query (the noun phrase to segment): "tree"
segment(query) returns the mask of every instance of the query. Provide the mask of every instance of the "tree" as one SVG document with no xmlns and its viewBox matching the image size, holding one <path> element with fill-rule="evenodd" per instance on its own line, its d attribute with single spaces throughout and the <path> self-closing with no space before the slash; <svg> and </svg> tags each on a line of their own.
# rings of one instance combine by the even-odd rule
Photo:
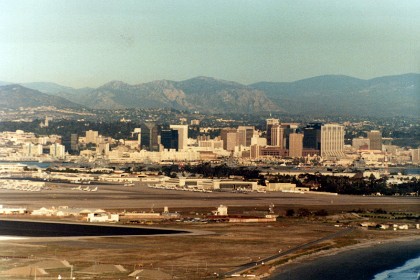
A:
<svg viewBox="0 0 420 280">
<path fill-rule="evenodd" d="M 295 215 L 295 211 L 292 209 L 287 209 L 286 211 L 286 215 L 287 217 L 291 217 Z"/>
<path fill-rule="evenodd" d="M 317 210 L 314 214 L 317 216 L 327 216 L 328 214 L 328 212 L 324 209 L 319 209 L 321 210 Z"/>
<path fill-rule="evenodd" d="M 297 216 L 300 217 L 307 217 L 311 215 L 311 213 L 308 209 L 304 208 L 299 208 L 297 212 Z"/>
</svg>

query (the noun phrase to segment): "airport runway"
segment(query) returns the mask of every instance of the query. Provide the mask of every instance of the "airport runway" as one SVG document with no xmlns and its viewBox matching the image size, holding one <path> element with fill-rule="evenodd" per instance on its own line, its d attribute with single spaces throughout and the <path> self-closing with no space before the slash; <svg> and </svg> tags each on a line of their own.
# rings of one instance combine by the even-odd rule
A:
<svg viewBox="0 0 420 280">
<path fill-rule="evenodd" d="M 325 205 L 330 207 L 335 206 L 343 206 L 368 205 L 372 208 L 379 208 L 385 205 L 400 205 L 403 210 L 405 205 L 411 205 L 411 209 L 420 211 L 420 197 L 393 197 L 361 196 L 337 195 L 339 196 L 306 193 L 302 194 L 276 192 L 258 193 L 254 192 L 245 194 L 241 193 L 221 192 L 203 193 L 149 188 L 145 185 L 131 187 L 120 185 L 90 185 L 90 189 L 98 187 L 97 192 L 91 192 L 71 189 L 79 185 L 47 183 L 49 189 L 36 192 L 0 189 L 0 205 L 17 206 L 24 206 L 30 210 L 37 209 L 41 207 L 62 206 L 89 208 L 122 209 L 145 208 L 143 209 L 170 207 L 180 208 L 189 207 L 216 207 L 221 204 L 232 206 L 267 206 L 272 203 L 277 206 L 314 206 Z"/>
</svg>

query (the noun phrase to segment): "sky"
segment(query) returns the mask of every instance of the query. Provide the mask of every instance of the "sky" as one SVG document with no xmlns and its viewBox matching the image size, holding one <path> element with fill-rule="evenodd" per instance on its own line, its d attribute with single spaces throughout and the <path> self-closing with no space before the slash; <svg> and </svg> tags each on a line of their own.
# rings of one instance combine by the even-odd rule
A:
<svg viewBox="0 0 420 280">
<path fill-rule="evenodd" d="M 348 1 L 316 0 L 228 0 L 126 1 L 64 0 L 0 0 L 0 81 L 11 82 L 53 82 L 72 87 L 96 87 L 112 80 L 120 80 L 131 84 L 135 84 L 164 79 L 180 81 L 198 76 L 206 76 L 248 84 L 260 81 L 287 82 L 327 74 L 347 75 L 363 79 L 407 73 L 420 73 L 420 0 L 354 0 Z"/>
</svg>

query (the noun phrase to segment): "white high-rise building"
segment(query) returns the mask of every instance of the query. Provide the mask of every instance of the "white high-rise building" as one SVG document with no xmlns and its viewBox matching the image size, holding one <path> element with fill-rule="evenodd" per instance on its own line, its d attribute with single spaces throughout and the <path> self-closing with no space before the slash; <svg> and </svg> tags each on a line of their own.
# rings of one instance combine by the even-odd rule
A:
<svg viewBox="0 0 420 280">
<path fill-rule="evenodd" d="M 50 154 L 52 157 L 61 159 L 65 157 L 65 146 L 57 143 L 55 143 L 50 146 Z"/>
<path fill-rule="evenodd" d="M 170 128 L 178 131 L 178 149 L 179 151 L 188 149 L 187 148 L 188 140 L 188 125 L 170 125 Z"/>
<path fill-rule="evenodd" d="M 41 144 L 25 143 L 22 148 L 23 148 L 23 155 L 26 156 L 39 156 L 43 154 L 43 147 Z"/>
<path fill-rule="evenodd" d="M 344 156 L 344 126 L 337 124 L 325 124 L 321 126 L 321 156 L 327 158 L 331 157 L 335 158 L 339 158 Z"/>
</svg>

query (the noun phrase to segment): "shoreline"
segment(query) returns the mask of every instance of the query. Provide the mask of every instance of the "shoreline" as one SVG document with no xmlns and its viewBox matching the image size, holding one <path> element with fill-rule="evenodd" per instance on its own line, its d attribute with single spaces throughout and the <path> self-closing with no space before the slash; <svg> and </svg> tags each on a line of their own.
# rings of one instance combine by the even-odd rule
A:
<svg viewBox="0 0 420 280">
<path fill-rule="evenodd" d="M 329 250 L 325 252 L 320 252 L 296 258 L 286 263 L 273 268 L 272 273 L 263 279 L 272 280 L 286 280 L 303 279 L 320 280 L 324 279 L 347 280 L 353 280 L 362 279 L 371 280 L 378 273 L 401 266 L 409 260 L 420 256 L 420 236 L 408 236 L 400 238 L 385 240 L 371 241 L 349 246 Z"/>
</svg>

